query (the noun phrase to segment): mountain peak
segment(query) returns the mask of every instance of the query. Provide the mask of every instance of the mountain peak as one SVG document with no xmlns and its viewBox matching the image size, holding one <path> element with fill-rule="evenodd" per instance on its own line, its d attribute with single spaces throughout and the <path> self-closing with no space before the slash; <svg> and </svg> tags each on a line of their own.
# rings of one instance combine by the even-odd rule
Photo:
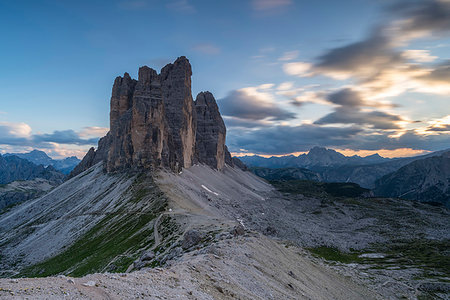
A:
<svg viewBox="0 0 450 300">
<path fill-rule="evenodd" d="M 191 66 L 187 57 L 181 56 L 175 62 L 162 67 L 160 75 L 153 69 L 147 66 L 140 67 L 137 81 L 128 76 L 117 77 L 114 83 L 111 99 L 110 122 L 110 130 L 106 136 L 100 139 L 97 151 L 90 150 L 83 160 L 70 176 L 73 176 L 99 162 L 104 162 L 107 171 L 112 172 L 124 170 L 166 168 L 176 171 L 186 168 L 197 162 L 206 164 L 217 169 L 222 169 L 229 154 L 225 144 L 226 129 L 213 95 L 209 92 L 200 92 L 194 103 L 191 92 Z M 226 163 L 233 164 L 229 158 Z"/>
</svg>

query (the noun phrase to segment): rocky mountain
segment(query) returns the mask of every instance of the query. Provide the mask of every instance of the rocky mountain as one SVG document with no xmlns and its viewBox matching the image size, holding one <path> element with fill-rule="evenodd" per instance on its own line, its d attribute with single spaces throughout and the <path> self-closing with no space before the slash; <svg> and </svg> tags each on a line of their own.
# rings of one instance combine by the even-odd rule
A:
<svg viewBox="0 0 450 300">
<path fill-rule="evenodd" d="M 112 89 L 110 119 L 110 130 L 107 135 L 100 140 L 97 150 L 91 149 L 69 176 L 73 177 L 99 162 L 104 162 L 106 171 L 111 172 L 126 170 L 132 170 L 153 169 L 162 167 L 177 171 L 192 166 L 195 162 L 205 164 L 219 170 L 223 168 L 225 164 L 234 165 L 233 161 L 225 145 L 226 130 L 215 100 L 212 94 L 208 92 L 199 93 L 194 103 L 191 93 L 191 65 L 185 57 L 180 57 L 173 64 L 169 64 L 162 69 L 160 74 L 146 66 L 140 68 L 138 80 L 132 79 L 127 72 L 121 77 L 116 78 Z"/>
<path fill-rule="evenodd" d="M 7 184 L 17 180 L 32 180 L 36 178 L 46 179 L 54 183 L 61 183 L 64 179 L 65 175 L 58 171 L 51 166 L 44 167 L 43 165 L 37 165 L 25 159 L 23 159 L 13 155 L 7 156 L 0 156 L 0 184 Z"/>
<path fill-rule="evenodd" d="M 46 167 L 50 165 L 54 167 L 57 170 L 65 174 L 69 174 L 75 166 L 79 164 L 80 160 L 75 156 L 69 157 L 62 159 L 56 160 L 49 157 L 45 152 L 37 150 L 32 150 L 31 152 L 25 153 L 7 153 L 3 156 L 16 156 L 20 158 L 25 159 L 37 165 L 42 165 Z"/>
<path fill-rule="evenodd" d="M 329 167 L 345 165 L 362 165 L 380 163 L 390 161 L 390 158 L 384 158 L 376 154 L 365 157 L 361 157 L 356 155 L 348 157 L 334 150 L 321 147 L 313 147 L 308 153 L 297 156 L 289 155 L 291 156 L 273 157 L 267 158 L 255 155 L 256 156 L 244 156 L 239 158 L 249 166 L 257 167 L 278 168 L 295 167 L 306 168 Z"/>
<path fill-rule="evenodd" d="M 429 202 L 440 203 L 450 208 L 450 150 L 438 156 L 430 157 L 414 161 L 402 167 L 396 171 L 382 177 L 376 181 L 376 186 L 374 190 L 377 195 L 388 197 L 402 198 L 424 202 Z"/>
</svg>

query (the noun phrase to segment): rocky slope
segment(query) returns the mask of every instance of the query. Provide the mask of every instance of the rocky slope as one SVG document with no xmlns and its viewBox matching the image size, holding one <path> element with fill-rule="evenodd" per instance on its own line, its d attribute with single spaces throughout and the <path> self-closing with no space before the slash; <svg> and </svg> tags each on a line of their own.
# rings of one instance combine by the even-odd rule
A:
<svg viewBox="0 0 450 300">
<path fill-rule="evenodd" d="M 5 156 L 16 156 L 20 158 L 25 159 L 37 165 L 42 165 L 46 167 L 50 165 L 56 169 L 64 174 L 69 174 L 73 169 L 80 161 L 77 157 L 74 156 L 56 160 L 49 157 L 45 152 L 37 150 L 32 150 L 31 152 L 25 153 L 6 153 Z"/>
<path fill-rule="evenodd" d="M 217 169 L 223 168 L 226 160 L 227 150 L 225 146 L 226 130 L 215 100 L 210 92 L 200 93 L 194 103 L 191 93 L 191 65 L 185 57 L 180 57 L 173 64 L 169 64 L 162 69 L 160 74 L 146 66 L 140 68 L 138 80 L 134 80 L 126 72 L 123 77 L 117 77 L 112 90 L 110 120 L 110 132 L 99 141 L 98 150 L 91 149 L 80 164 L 75 169 L 70 176 L 74 176 L 101 161 L 105 163 L 105 167 L 108 172 L 128 170 L 151 169 L 162 167 L 177 171 L 189 167 L 197 162 L 206 164 Z M 229 164 L 233 165 L 232 160 L 227 160 Z"/>
<path fill-rule="evenodd" d="M 426 202 L 440 203 L 450 208 L 450 150 L 438 156 L 417 160 L 401 168 L 395 172 L 388 174 L 377 180 L 376 184 L 375 193 L 380 196 L 401 198 Z"/>
<path fill-rule="evenodd" d="M 60 183 L 64 180 L 64 175 L 56 170 L 51 166 L 45 167 L 42 165 L 36 165 L 29 161 L 15 156 L 0 156 L 0 184 L 6 184 L 18 180 L 30 180 L 38 178 L 46 179 L 54 183 Z"/>
<path fill-rule="evenodd" d="M 57 185 L 57 183 L 44 179 L 40 178 L 36 178 L 32 180 L 22 181 L 15 181 L 5 185 L 0 185 L 0 211 L 8 207 L 24 201 L 36 198 L 44 194 L 49 191 Z"/>
</svg>

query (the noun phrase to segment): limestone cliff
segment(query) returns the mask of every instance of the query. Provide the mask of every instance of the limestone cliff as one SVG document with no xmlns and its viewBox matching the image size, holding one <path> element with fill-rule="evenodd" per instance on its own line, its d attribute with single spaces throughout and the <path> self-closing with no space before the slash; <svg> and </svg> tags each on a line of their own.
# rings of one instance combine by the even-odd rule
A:
<svg viewBox="0 0 450 300">
<path fill-rule="evenodd" d="M 192 70 L 188 58 L 180 57 L 172 64 L 166 65 L 159 74 L 154 70 L 146 66 L 140 67 L 137 80 L 133 79 L 126 72 L 123 77 L 117 77 L 114 82 L 110 105 L 110 130 L 107 135 L 100 140 L 97 150 L 90 149 L 82 161 L 70 175 L 73 176 L 102 161 L 107 172 L 113 172 L 125 170 L 168 168 L 175 171 L 190 167 L 194 162 L 202 163 L 220 170 L 227 164 L 233 167 L 234 163 L 225 145 L 226 129 L 213 95 L 209 92 L 201 92 L 194 103 L 191 92 L 191 80 Z"/>
<path fill-rule="evenodd" d="M 226 128 L 213 95 L 209 92 L 202 92 L 197 95 L 195 102 L 197 117 L 196 148 L 196 156 L 199 162 L 212 166 L 218 169 L 222 169 L 225 163 L 225 148 Z"/>
</svg>

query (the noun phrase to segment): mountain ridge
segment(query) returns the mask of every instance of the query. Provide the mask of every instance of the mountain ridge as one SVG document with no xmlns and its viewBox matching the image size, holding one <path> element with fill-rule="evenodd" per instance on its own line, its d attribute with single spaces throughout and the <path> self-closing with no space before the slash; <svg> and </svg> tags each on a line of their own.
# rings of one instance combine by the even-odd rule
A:
<svg viewBox="0 0 450 300">
<path fill-rule="evenodd" d="M 378 196 L 401 198 L 426 202 L 441 203 L 450 209 L 450 150 L 439 155 L 416 160 L 402 167 L 396 171 L 383 176 L 376 181 L 374 191 Z"/>
<path fill-rule="evenodd" d="M 60 171 L 65 174 L 69 174 L 77 164 L 81 161 L 75 156 L 68 157 L 61 159 L 53 159 L 47 155 L 44 151 L 34 149 L 32 151 L 24 153 L 5 153 L 4 156 L 16 156 L 20 158 L 25 159 L 37 165 L 42 165 L 46 167 L 50 165 L 54 167 L 56 170 Z"/>
</svg>

